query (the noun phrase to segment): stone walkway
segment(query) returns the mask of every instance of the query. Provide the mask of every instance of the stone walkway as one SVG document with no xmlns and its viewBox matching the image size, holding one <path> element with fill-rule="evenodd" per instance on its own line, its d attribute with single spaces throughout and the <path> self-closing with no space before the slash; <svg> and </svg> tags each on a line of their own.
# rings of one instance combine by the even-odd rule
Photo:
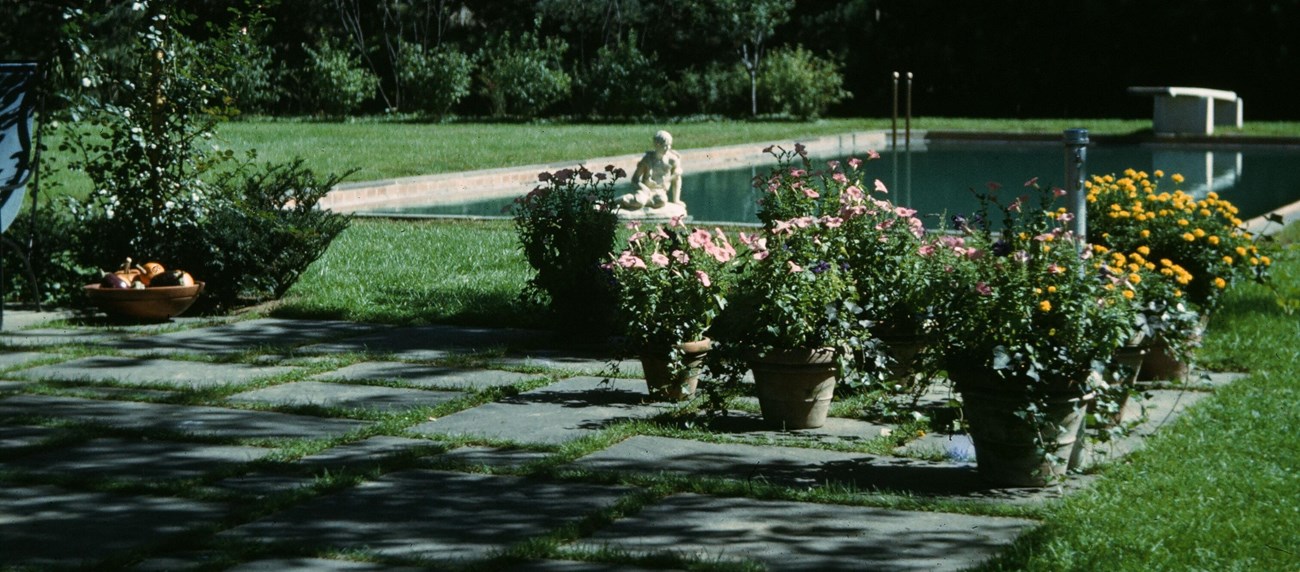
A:
<svg viewBox="0 0 1300 572">
<path fill-rule="evenodd" d="M 1063 486 L 1040 490 L 991 488 L 978 478 L 969 443 L 962 435 L 928 434 L 886 454 L 852 452 L 892 431 L 891 426 L 834 418 L 821 430 L 782 432 L 765 428 L 755 414 L 741 412 L 693 430 L 654 424 L 681 406 L 650 402 L 636 363 L 616 363 L 623 377 L 606 379 L 611 366 L 597 353 L 560 347 L 544 333 L 433 326 L 399 328 L 341 322 L 262 319 L 229 322 L 183 319 L 161 326 L 121 327 L 44 322 L 53 316 L 6 312 L 0 352 L 0 568 L 96 568 L 142 570 L 401 570 L 461 568 L 543 571 L 681 570 L 694 563 L 750 562 L 771 570 L 961 570 L 994 556 L 1036 522 L 991 514 L 1034 514 L 1035 508 L 1089 484 L 1090 475 L 1073 475 Z M 1094 462 L 1123 455 L 1207 392 L 1155 391 L 1135 437 L 1093 452 Z M 766 500 L 785 486 L 797 492 L 825 488 L 847 504 Z"/>
</svg>

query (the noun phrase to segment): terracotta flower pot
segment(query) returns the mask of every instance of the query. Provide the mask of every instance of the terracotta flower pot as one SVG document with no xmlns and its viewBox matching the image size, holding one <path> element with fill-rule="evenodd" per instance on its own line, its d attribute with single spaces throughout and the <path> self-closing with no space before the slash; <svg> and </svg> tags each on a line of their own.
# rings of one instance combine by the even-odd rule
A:
<svg viewBox="0 0 1300 572">
<path fill-rule="evenodd" d="M 803 429 L 816 428 L 825 424 L 838 375 L 838 366 L 833 348 L 801 348 L 775 351 L 751 359 L 749 364 L 754 376 L 757 394 L 763 418 L 772 425 L 784 429 Z"/>
<path fill-rule="evenodd" d="M 192 305 L 204 288 L 205 282 L 198 282 L 189 286 L 163 286 L 139 289 L 127 288 L 102 288 L 97 283 L 85 286 L 86 295 L 93 304 L 112 317 L 122 319 L 129 319 L 143 321 L 164 321 L 180 315 Z"/>
<path fill-rule="evenodd" d="M 1029 384 L 1000 378 L 991 372 L 967 372 L 952 377 L 963 400 L 963 413 L 969 425 L 980 476 L 992 484 L 1020 487 L 1042 487 L 1063 476 L 1073 462 L 1077 462 L 1086 409 L 1082 391 L 1063 382 L 1040 387 L 1045 407 L 1039 412 L 1046 417 L 1040 427 L 1018 414 L 1026 409 L 1031 399 Z M 1052 463 L 1035 444 L 1035 436 L 1040 433 L 1045 451 L 1060 460 Z"/>
<path fill-rule="evenodd" d="M 649 393 L 652 399 L 662 401 L 677 401 L 689 397 L 695 393 L 702 364 L 705 356 L 711 348 L 711 340 L 705 339 L 682 343 L 678 346 L 684 354 L 681 369 L 675 372 L 666 354 L 643 353 L 640 358 Z"/>
</svg>

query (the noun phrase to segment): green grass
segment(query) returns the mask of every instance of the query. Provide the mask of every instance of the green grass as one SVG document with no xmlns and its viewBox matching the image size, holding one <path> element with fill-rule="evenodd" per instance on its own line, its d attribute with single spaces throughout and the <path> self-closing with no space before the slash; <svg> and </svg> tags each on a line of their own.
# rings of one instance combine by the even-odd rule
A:
<svg viewBox="0 0 1300 572">
<path fill-rule="evenodd" d="M 683 149 L 773 141 L 791 141 L 858 130 L 890 129 L 889 118 L 826 119 L 808 122 L 780 121 L 727 121 L 667 122 L 656 124 L 513 123 L 453 123 L 439 124 L 373 119 L 333 122 L 296 119 L 252 118 L 220 124 L 215 144 L 241 152 L 256 149 L 261 160 L 283 162 L 302 156 L 307 166 L 319 173 L 342 173 L 356 168 L 347 181 L 365 181 L 470 170 L 573 161 L 641 152 L 648 148 L 654 131 L 663 127 L 673 132 L 676 146 Z M 1125 135 L 1150 131 L 1150 120 L 1078 119 L 981 119 L 920 117 L 913 120 L 912 129 L 925 130 L 1060 134 L 1064 128 L 1083 127 L 1098 135 Z M 1241 129 L 1218 129 L 1218 135 L 1225 138 L 1243 135 L 1300 137 L 1300 122 L 1252 123 Z M 89 190 L 88 181 L 59 167 L 62 161 L 53 163 L 53 170 L 44 174 L 48 182 L 61 181 L 68 193 L 83 194 Z M 46 158 L 59 160 L 59 132 L 48 133 Z M 905 129 L 901 118 L 897 128 Z"/>
</svg>

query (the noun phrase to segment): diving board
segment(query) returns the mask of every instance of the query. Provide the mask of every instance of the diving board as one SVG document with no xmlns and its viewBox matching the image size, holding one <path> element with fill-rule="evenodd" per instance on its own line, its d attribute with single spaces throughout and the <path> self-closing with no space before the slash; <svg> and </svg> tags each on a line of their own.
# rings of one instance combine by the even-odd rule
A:
<svg viewBox="0 0 1300 572">
<path fill-rule="evenodd" d="M 1215 125 L 1243 127 L 1243 100 L 1231 91 L 1189 87 L 1140 87 L 1128 87 L 1128 94 L 1154 96 L 1153 129 L 1158 134 L 1191 134 L 1208 135 L 1213 133 Z"/>
</svg>

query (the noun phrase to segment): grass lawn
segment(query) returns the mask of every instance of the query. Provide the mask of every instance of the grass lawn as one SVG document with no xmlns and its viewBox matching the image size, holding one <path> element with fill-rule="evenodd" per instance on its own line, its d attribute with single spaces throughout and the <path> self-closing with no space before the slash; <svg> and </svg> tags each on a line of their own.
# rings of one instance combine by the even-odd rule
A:
<svg viewBox="0 0 1300 572">
<path fill-rule="evenodd" d="M 662 128 L 672 131 L 679 149 L 771 141 L 791 141 L 858 130 L 890 129 L 889 118 L 827 119 L 809 122 L 769 121 L 668 122 L 660 124 L 580 124 L 454 123 L 438 124 L 380 120 L 334 121 L 252 118 L 219 125 L 215 145 L 238 151 L 256 150 L 260 160 L 283 162 L 302 156 L 308 167 L 320 173 L 339 173 L 356 169 L 346 180 L 362 181 L 470 170 L 577 160 L 645 151 L 655 130 Z M 928 130 L 1060 134 L 1064 128 L 1086 127 L 1094 134 L 1124 135 L 1150 130 L 1150 120 L 1049 119 L 1027 120 L 941 118 L 915 118 L 913 129 Z M 46 183 L 61 182 L 66 193 L 83 194 L 89 190 L 89 181 L 60 167 L 60 133 L 52 130 L 47 136 Z M 1248 123 L 1244 129 L 1219 129 L 1219 136 L 1255 135 L 1300 137 L 1300 123 Z"/>
</svg>

